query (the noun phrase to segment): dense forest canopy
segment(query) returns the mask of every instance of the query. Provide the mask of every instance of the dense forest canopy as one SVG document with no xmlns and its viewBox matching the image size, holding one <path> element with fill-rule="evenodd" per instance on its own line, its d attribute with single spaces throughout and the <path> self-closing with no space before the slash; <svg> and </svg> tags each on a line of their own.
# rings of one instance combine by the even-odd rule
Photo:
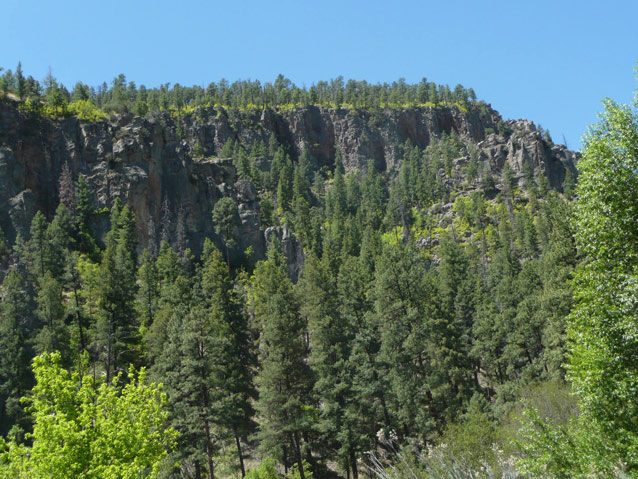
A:
<svg viewBox="0 0 638 479">
<path fill-rule="evenodd" d="M 532 125 L 500 122 L 500 129 L 481 132 L 478 139 L 451 129 L 432 137 L 424 148 L 408 143 L 393 145 L 401 159 L 393 169 L 345 168 L 339 147 L 327 165 L 317 161 L 307 144 L 298 154 L 271 134 L 268 142 L 249 142 L 239 137 L 227 141 L 216 157 L 233 159 L 221 170 L 257 204 L 259 230 L 275 230 L 264 256 L 240 249 L 246 206 L 229 193 L 218 196 L 206 217 L 215 232 L 196 245 L 189 243 L 185 211 L 172 216 L 167 205 L 158 223 L 141 224 L 126 196 L 106 195 L 107 208 L 79 164 L 65 162 L 58 176 L 55 214 L 36 213 L 14 238 L 0 234 L 0 436 L 0 477 L 52 477 L 47 465 L 55 448 L 69 440 L 64 429 L 93 438 L 103 450 L 106 438 L 125 441 L 115 430 L 129 427 L 134 455 L 115 464 L 80 447 L 73 450 L 74 477 L 275 477 L 278 473 L 303 479 L 381 474 L 400 448 L 400 460 L 426 478 L 457 470 L 469 477 L 524 477 L 521 473 L 570 477 L 564 466 L 579 463 L 583 473 L 635 468 L 633 411 L 608 377 L 630 388 L 634 381 L 631 368 L 619 368 L 608 353 L 631 365 L 633 317 L 622 298 L 600 296 L 594 285 L 611 282 L 632 299 L 633 209 L 619 208 L 627 191 L 634 192 L 634 166 L 598 168 L 617 151 L 631 151 L 638 142 L 632 135 L 605 144 L 606 132 L 633 122 L 630 112 L 610 106 L 609 122 L 590 133 L 576 205 L 573 166 L 558 162 L 558 176 L 525 153 L 527 143 L 540 151 L 555 152 L 551 138 Z M 26 118 L 54 128 L 58 117 L 78 116 L 86 124 L 120 114 L 171 110 L 178 117 L 203 107 L 242 109 L 315 105 L 373 110 L 420 106 L 461 111 L 481 107 L 473 91 L 430 83 L 375 85 L 340 78 L 301 89 L 280 75 L 274 83 L 220 81 L 205 88 L 174 85 L 146 90 L 121 76 L 95 90 L 79 82 L 70 92 L 49 75 L 42 86 L 19 67 L 0 76 L 0 93 Z M 592 431 L 612 444 L 606 458 L 578 456 L 576 449 L 552 447 L 551 438 L 565 437 L 574 444 Z M 611 305 L 604 320 L 616 327 L 602 333 L 594 321 Z M 565 361 L 570 360 L 569 376 L 582 400 L 577 404 L 566 381 Z M 622 413 L 620 430 L 606 408 L 609 400 Z M 186 150 L 188 162 L 205 156 L 196 146 Z M 521 410 L 531 407 L 525 428 L 519 434 Z M 620 214 L 607 219 L 601 198 Z M 527 459 L 517 473 L 509 456 Z M 2 154 L 16 150 L 7 135 Z M 617 183 L 617 196 L 599 187 Z M 589 422 L 596 426 L 588 432 L 574 425 Z M 300 259 L 291 270 L 291 248 Z M 188 145 L 185 135 L 175 135 L 177 144 Z M 573 310 L 575 276 L 579 305 Z M 103 403 L 103 415 L 91 407 Z M 560 462 L 561 451 L 573 460 Z"/>
<path fill-rule="evenodd" d="M 155 88 L 148 88 L 127 80 L 125 74 L 120 74 L 111 81 L 94 88 L 78 81 L 70 91 L 66 86 L 60 84 L 50 72 L 42 82 L 24 74 L 20 63 L 14 71 L 7 69 L 0 77 L 0 93 L 11 93 L 28 102 L 29 108 L 42 108 L 54 115 L 89 114 L 88 103 L 99 110 L 98 116 L 103 112 L 146 114 L 150 111 L 174 109 L 180 111 L 208 105 L 219 105 L 231 108 L 287 107 L 298 105 L 321 105 L 371 108 L 389 105 L 459 104 L 464 105 L 477 99 L 473 89 L 467 89 L 459 84 L 452 88 L 447 85 L 439 85 L 424 78 L 417 84 L 409 84 L 402 78 L 392 83 L 375 84 L 351 79 L 346 81 L 341 76 L 329 81 L 320 81 L 308 88 L 298 86 L 281 74 L 272 82 L 262 83 L 258 80 L 239 80 L 231 83 L 224 79 L 204 87 L 200 86 L 185 87 L 177 83 L 172 85 L 168 83 Z"/>
</svg>

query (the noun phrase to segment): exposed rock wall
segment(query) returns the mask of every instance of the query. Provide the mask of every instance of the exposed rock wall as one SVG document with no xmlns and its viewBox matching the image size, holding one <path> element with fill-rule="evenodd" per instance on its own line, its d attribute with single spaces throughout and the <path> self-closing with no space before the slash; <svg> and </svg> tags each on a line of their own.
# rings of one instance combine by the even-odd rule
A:
<svg viewBox="0 0 638 479">
<path fill-rule="evenodd" d="M 487 132 L 496 130 L 501 118 L 498 113 L 488 108 L 463 112 L 454 107 L 437 109 L 424 107 L 377 110 L 351 110 L 309 106 L 279 111 L 270 109 L 234 112 L 212 107 L 176 119 L 163 112 L 144 118 L 122 115 L 107 121 L 92 123 L 72 118 L 57 121 L 27 116 L 11 100 L 0 100 L 0 225 L 10 238 L 27 231 L 33 214 L 40 209 L 50 218 L 58 205 L 58 183 L 63 164 L 68 163 L 74 175 L 84 174 L 92 187 L 97 208 L 109 208 L 117 196 L 132 206 L 137 218 L 137 235 L 141 245 L 146 245 L 150 236 L 149 223 L 159 229 L 165 203 L 173 222 L 182 216 L 189 246 L 197 253 L 205 237 L 217 240 L 210 213 L 219 197 L 229 196 L 236 200 L 241 219 L 237 252 L 252 246 L 255 258 L 264 257 L 266 238 L 261 225 L 257 193 L 250 182 L 239 181 L 231 161 L 226 159 L 196 159 L 193 154 L 196 148 L 203 150 L 204 158 L 215 158 L 229 139 L 238 139 L 246 144 L 260 140 L 267 144 L 272 135 L 289 150 L 294 160 L 306 146 L 320 165 L 332 165 L 338 147 L 346 170 L 365 169 L 371 159 L 379 170 L 395 170 L 400 162 L 400 147 L 407 141 L 425 148 L 433 138 L 452 131 L 478 145 L 481 161 L 498 176 L 507 161 L 515 178 L 522 181 L 527 163 L 535 175 L 546 175 L 553 187 L 560 189 L 567 167 L 575 174 L 576 154 L 561 146 L 548 145 L 531 122 L 521 120 L 506 123 L 512 133 L 506 137 Z M 295 258 L 288 258 L 293 275 L 304 258 L 287 229 L 270 231 Z M 108 226 L 106 215 L 95 223 L 97 235 L 104 235 Z M 467 159 L 461 158 L 456 162 L 458 177 L 462 176 Z M 262 159 L 259 168 L 268 169 L 267 159 Z"/>
</svg>

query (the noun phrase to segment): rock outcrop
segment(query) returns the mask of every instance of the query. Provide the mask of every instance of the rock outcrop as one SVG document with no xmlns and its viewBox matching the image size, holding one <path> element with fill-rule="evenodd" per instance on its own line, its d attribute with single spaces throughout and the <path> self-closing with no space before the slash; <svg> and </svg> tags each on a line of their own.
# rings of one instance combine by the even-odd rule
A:
<svg viewBox="0 0 638 479">
<path fill-rule="evenodd" d="M 304 255 L 301 243 L 299 241 L 289 229 L 287 225 L 270 227 L 265 230 L 265 239 L 268 246 L 273 242 L 280 245 L 282 254 L 286 258 L 289 275 L 293 281 L 296 281 L 303 266 L 304 262 Z"/>
<path fill-rule="evenodd" d="M 504 124 L 512 133 L 507 137 L 491 134 L 478 144 L 482 162 L 486 162 L 493 174 L 499 175 L 508 163 L 513 177 L 521 187 L 525 186 L 525 176 L 530 173 L 537 179 L 541 176 L 546 177 L 551 187 L 560 190 L 565 179 L 566 174 L 569 169 L 575 179 L 577 175 L 576 165 L 578 158 L 578 154 L 568 150 L 565 146 L 549 144 L 543 140 L 541 134 L 533 123 L 527 120 L 510 120 Z"/>
<path fill-rule="evenodd" d="M 239 239 L 235 255 L 251 247 L 254 259 L 263 258 L 268 241 L 279 240 L 288 258 L 291 275 L 296 275 L 304 259 L 300 246 L 286 227 L 265 229 L 261 226 L 258 193 L 250 182 L 239 181 L 231 159 L 216 159 L 226 142 L 234 138 L 246 144 L 262 141 L 267 144 L 272 136 L 287 149 L 295 161 L 303 148 L 308 148 L 319 165 L 331 167 L 338 148 L 347 171 L 365 169 L 371 160 L 380 171 L 396 172 L 401 160 L 400 148 L 406 142 L 424 148 L 436 137 L 453 132 L 478 146 L 480 161 L 498 178 L 508 162 L 514 178 L 523 184 L 525 174 L 545 175 L 552 187 L 560 189 L 568 168 L 575 176 L 577 155 L 563 147 L 546 143 L 532 123 L 524 120 L 503 123 L 499 114 L 486 105 L 464 112 L 455 107 L 434 108 L 420 107 L 398 109 L 338 109 L 310 106 L 281 110 L 228 111 L 220 108 L 205 108 L 177 117 L 164 113 L 155 113 L 146 118 L 123 115 L 92 123 L 74 117 L 56 120 L 24 114 L 12 100 L 0 100 L 0 225 L 10 239 L 28 231 L 31 218 L 40 209 L 51 219 L 58 204 L 58 184 L 63 165 L 67 163 L 75 176 L 83 173 L 92 188 L 97 209 L 109 208 L 118 197 L 130 205 L 135 213 L 138 240 L 143 247 L 159 232 L 150 230 L 167 221 L 182 222 L 188 245 L 197 255 L 205 237 L 211 237 L 221 245 L 210 216 L 214 205 L 223 196 L 236 200 L 241 221 L 238 231 Z M 455 161 L 455 181 L 461 179 L 469 157 Z M 108 227 L 105 214 L 103 219 L 97 218 L 94 225 L 97 235 L 103 237 Z M 266 172 L 270 166 L 266 157 L 256 161 L 256 167 Z M 504 135 L 494 133 L 504 124 L 511 133 Z"/>
</svg>

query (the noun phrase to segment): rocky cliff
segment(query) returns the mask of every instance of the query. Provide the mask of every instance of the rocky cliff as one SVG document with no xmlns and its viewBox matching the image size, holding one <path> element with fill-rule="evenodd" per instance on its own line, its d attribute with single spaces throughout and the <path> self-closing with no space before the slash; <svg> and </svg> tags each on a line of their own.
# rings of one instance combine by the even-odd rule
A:
<svg viewBox="0 0 638 479">
<path fill-rule="evenodd" d="M 93 123 L 73 117 L 57 120 L 24 114 L 12 100 L 0 100 L 0 225 L 9 238 L 27 231 L 33 214 L 40 209 L 50 218 L 58 205 L 58 182 L 64 163 L 68 163 L 74 175 L 84 174 L 95 194 L 94 201 L 97 208 L 109 208 L 117 196 L 132 206 L 137 218 L 137 233 L 141 246 L 149 242 L 149 225 L 160 225 L 163 213 L 182 220 L 189 246 L 197 253 L 205 237 L 217 238 L 210 214 L 218 199 L 228 195 L 236 200 L 241 218 L 239 252 L 251 245 L 256 259 L 263 256 L 267 239 L 260 221 L 258 193 L 250 182 L 239 181 L 231 160 L 217 158 L 228 139 L 236 139 L 246 144 L 261 140 L 267 145 L 272 135 L 296 159 L 303 148 L 309 148 L 318 165 L 332 167 L 336 149 L 340 150 L 346 170 L 365 169 L 370 159 L 379 170 L 391 173 L 399 167 L 401 146 L 407 141 L 424 148 L 435 138 L 453 131 L 477 146 L 482 167 L 495 174 L 497 188 L 505 163 L 509 164 L 514 179 L 522 183 L 525 173 L 546 176 L 551 186 L 560 189 L 569 168 L 575 177 L 577 155 L 564 147 L 545 142 L 533 123 L 524 120 L 503 122 L 499 114 L 487 106 L 462 111 L 455 107 L 420 107 L 371 111 L 360 109 L 335 109 L 311 106 L 282 110 L 227 111 L 221 108 L 205 108 L 183 115 L 156 113 L 145 118 L 124 115 Z M 285 241 L 293 256 L 289 261 L 298 262 L 300 255 L 287 230 L 270 230 L 268 237 Z M 469 154 L 455 160 L 451 182 L 462 181 Z M 98 235 L 104 235 L 108 224 L 98 219 L 94 227 Z"/>
</svg>

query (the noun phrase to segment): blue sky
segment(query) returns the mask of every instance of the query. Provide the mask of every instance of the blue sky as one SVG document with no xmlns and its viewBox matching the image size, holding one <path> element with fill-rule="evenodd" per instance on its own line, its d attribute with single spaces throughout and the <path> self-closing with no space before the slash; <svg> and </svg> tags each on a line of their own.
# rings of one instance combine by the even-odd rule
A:
<svg viewBox="0 0 638 479">
<path fill-rule="evenodd" d="M 402 77 L 413 83 L 424 77 L 432 81 L 475 88 L 479 98 L 489 102 L 507 118 L 527 118 L 548 128 L 558 143 L 564 135 L 570 148 L 579 148 L 581 136 L 601 108 L 601 99 L 607 96 L 622 102 L 632 102 L 635 84 L 634 69 L 638 55 L 638 1 L 599 2 L 563 0 L 526 2 L 441 0 L 437 1 L 279 0 L 194 1 L 94 0 L 52 2 L 25 0 L 0 0 L 0 66 L 13 69 L 20 60 L 26 73 L 42 80 L 51 66 L 54 75 L 70 88 L 78 80 L 96 86 L 122 73 L 139 85 L 156 86 L 165 82 L 204 85 L 222 78 L 273 81 L 279 72 L 300 85 L 341 76 L 374 82 L 392 81 Z"/>
</svg>

